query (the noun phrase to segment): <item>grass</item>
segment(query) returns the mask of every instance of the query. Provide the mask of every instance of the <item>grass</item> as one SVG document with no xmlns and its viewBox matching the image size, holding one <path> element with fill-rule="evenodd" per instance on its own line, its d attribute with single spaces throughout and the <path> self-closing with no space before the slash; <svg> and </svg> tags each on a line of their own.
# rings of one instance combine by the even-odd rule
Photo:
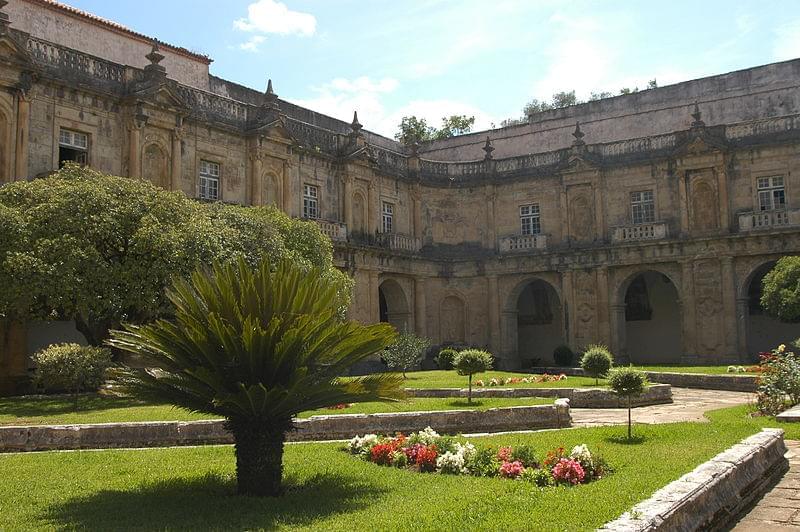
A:
<svg viewBox="0 0 800 532">
<path fill-rule="evenodd" d="M 167 405 L 153 405 L 132 399 L 97 395 L 83 395 L 80 400 L 80 411 L 74 412 L 71 398 L 63 396 L 33 396 L 0 399 L 0 425 L 59 424 L 74 424 L 145 421 L 183 421 L 205 419 L 212 419 L 214 416 L 193 413 Z M 392 403 L 378 402 L 359 403 L 342 410 L 324 409 L 304 412 L 298 417 L 305 418 L 314 415 L 329 415 L 384 412 L 405 412 L 419 410 L 489 409 L 502 407 L 553 403 L 553 399 L 539 398 L 479 398 L 468 404 L 465 398 L 414 398 L 406 401 Z"/>
<path fill-rule="evenodd" d="M 550 448 L 585 443 L 604 456 L 617 471 L 597 482 L 572 488 L 539 489 L 526 482 L 414 473 L 370 464 L 341 452 L 339 444 L 295 444 L 286 447 L 285 466 L 287 494 L 277 500 L 235 496 L 234 458 L 231 446 L 157 449 L 35 453 L 0 455 L 3 481 L 0 485 L 0 530 L 88 529 L 93 530 L 160 529 L 207 529 L 350 530 L 367 527 L 374 530 L 403 529 L 438 530 L 464 529 L 477 530 L 591 530 L 614 518 L 661 487 L 765 425 L 775 425 L 770 419 L 745 419 L 746 406 L 711 413 L 711 423 L 686 423 L 636 426 L 634 443 L 623 440 L 624 427 L 603 427 L 484 437 L 479 442 L 494 445 L 530 444 L 543 454 Z M 792 437 L 800 437 L 800 428 L 790 427 Z"/>
<path fill-rule="evenodd" d="M 757 374 L 753 373 L 728 373 L 727 371 L 728 365 L 716 366 L 680 366 L 653 365 L 649 366 L 635 366 L 636 368 L 644 371 L 663 372 L 686 373 L 691 373 L 708 374 L 734 376 L 748 375 L 752 376 Z M 747 367 L 753 364 L 745 364 L 742 366 Z"/>
<path fill-rule="evenodd" d="M 404 385 L 407 388 L 466 388 L 468 384 L 468 377 L 459 376 L 455 370 L 430 370 L 430 371 L 407 372 L 407 378 Z M 524 383 L 504 385 L 503 387 L 516 388 L 562 388 L 595 387 L 595 379 L 587 377 L 576 377 L 568 376 L 565 380 L 553 382 L 535 383 Z M 489 371 L 484 373 L 473 376 L 473 385 L 478 380 L 487 381 L 492 378 L 525 377 L 531 377 L 531 374 L 499 371 Z M 605 386 L 605 381 L 600 379 L 600 386 Z"/>
</svg>

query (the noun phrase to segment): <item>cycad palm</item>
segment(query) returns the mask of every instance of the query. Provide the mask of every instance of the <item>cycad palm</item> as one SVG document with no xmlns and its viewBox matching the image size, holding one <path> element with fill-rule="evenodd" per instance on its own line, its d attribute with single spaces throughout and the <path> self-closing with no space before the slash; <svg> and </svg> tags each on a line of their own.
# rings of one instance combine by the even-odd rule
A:
<svg viewBox="0 0 800 532">
<path fill-rule="evenodd" d="M 364 325 L 340 320 L 335 310 L 336 287 L 325 281 L 318 270 L 305 271 L 288 261 L 280 262 L 273 271 L 266 260 L 253 270 L 242 260 L 234 265 L 219 265 L 194 273 L 189 280 L 178 280 L 169 294 L 175 309 L 174 321 L 161 320 L 145 326 L 127 326 L 125 331 L 112 331 L 111 346 L 151 358 L 159 367 L 143 370 L 125 369 L 117 379 L 122 388 L 152 399 L 169 402 L 187 409 L 226 417 L 235 441 L 239 493 L 277 496 L 281 490 L 283 444 L 286 432 L 292 428 L 293 417 L 300 412 L 341 403 L 402 398 L 401 377 L 391 374 L 375 375 L 351 379 L 340 379 L 349 366 L 385 348 L 394 339 L 395 333 L 389 324 Z"/>
</svg>

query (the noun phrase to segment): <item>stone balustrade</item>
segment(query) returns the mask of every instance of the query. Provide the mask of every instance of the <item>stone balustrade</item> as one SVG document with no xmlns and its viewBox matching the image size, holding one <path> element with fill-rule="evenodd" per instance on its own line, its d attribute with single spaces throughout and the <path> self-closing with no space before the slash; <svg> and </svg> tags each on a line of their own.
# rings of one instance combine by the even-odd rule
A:
<svg viewBox="0 0 800 532">
<path fill-rule="evenodd" d="M 347 228 L 346 224 L 334 221 L 332 221 L 317 219 L 316 221 L 322 232 L 332 240 L 335 241 L 347 241 Z"/>
<path fill-rule="evenodd" d="M 637 224 L 616 227 L 612 228 L 612 241 L 617 243 L 621 242 L 625 242 L 649 240 L 657 240 L 666 238 L 668 234 L 667 225 L 663 222 L 653 222 L 655 223 Z"/>
<path fill-rule="evenodd" d="M 739 213 L 739 225 L 740 231 L 750 231 L 767 230 L 776 228 L 800 225 L 800 209 L 783 209 L 767 211 Z"/>
<path fill-rule="evenodd" d="M 543 250 L 547 248 L 547 235 L 539 234 L 533 235 L 515 235 L 503 237 L 499 239 L 499 250 L 502 252 L 522 252 L 536 250 Z"/>
<path fill-rule="evenodd" d="M 421 249 L 421 239 L 415 238 L 411 236 L 399 233 L 379 233 L 377 236 L 377 240 L 379 245 L 396 251 L 417 252 Z"/>
</svg>

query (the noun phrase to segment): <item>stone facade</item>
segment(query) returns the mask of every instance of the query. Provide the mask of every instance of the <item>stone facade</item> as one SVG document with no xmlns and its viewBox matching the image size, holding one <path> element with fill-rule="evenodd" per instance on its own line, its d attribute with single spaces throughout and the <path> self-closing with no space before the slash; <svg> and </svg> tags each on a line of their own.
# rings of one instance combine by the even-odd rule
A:
<svg viewBox="0 0 800 532">
<path fill-rule="evenodd" d="M 318 224 L 334 241 L 337 264 L 357 280 L 351 317 L 367 322 L 384 320 L 432 339 L 434 343 L 470 344 L 490 348 L 504 368 L 551 363 L 553 347 L 565 343 L 577 348 L 592 342 L 608 343 L 619 358 L 636 362 L 737 362 L 797 333 L 761 314 L 757 304 L 759 279 L 778 257 L 800 251 L 800 97 L 800 60 L 784 62 L 533 115 L 529 123 L 409 148 L 363 129 L 356 116 L 351 125 L 283 101 L 270 86 L 264 94 L 207 74 L 209 59 L 162 42 L 158 48 L 143 47 L 144 36 L 48 0 L 11 0 L 0 23 L 0 182 L 33 178 L 54 171 L 64 154 L 60 134 L 66 130 L 83 134 L 85 162 L 104 172 L 145 179 L 196 198 L 201 195 L 199 174 L 211 164 L 218 172 L 219 200 L 251 205 L 274 204 L 292 216 L 303 217 L 306 186 L 315 187 Z M 384 231 L 384 208 L 391 209 L 392 231 Z M 89 38 L 74 41 L 76 23 Z M 31 20 L 31 9 L 45 10 L 47 15 Z"/>
</svg>

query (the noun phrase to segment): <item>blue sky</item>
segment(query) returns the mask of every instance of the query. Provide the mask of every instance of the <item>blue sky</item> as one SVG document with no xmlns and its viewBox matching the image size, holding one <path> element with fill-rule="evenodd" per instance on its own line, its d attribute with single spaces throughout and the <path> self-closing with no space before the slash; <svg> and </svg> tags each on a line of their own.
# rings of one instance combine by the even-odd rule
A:
<svg viewBox="0 0 800 532">
<path fill-rule="evenodd" d="M 416 114 L 436 123 L 446 114 L 474 114 L 479 130 L 518 114 L 530 98 L 548 99 L 555 91 L 575 89 L 579 97 L 587 98 L 591 91 L 617 91 L 622 87 L 644 86 L 654 77 L 662 85 L 800 56 L 800 0 L 785 0 L 773 2 L 704 0 L 659 2 L 639 1 L 407 0 L 174 0 L 65 0 L 69 4 L 116 21 L 138 31 L 212 56 L 211 73 L 263 91 L 268 77 L 281 97 L 349 121 L 355 108 L 366 128 L 391 136 L 402 116 Z"/>
</svg>

